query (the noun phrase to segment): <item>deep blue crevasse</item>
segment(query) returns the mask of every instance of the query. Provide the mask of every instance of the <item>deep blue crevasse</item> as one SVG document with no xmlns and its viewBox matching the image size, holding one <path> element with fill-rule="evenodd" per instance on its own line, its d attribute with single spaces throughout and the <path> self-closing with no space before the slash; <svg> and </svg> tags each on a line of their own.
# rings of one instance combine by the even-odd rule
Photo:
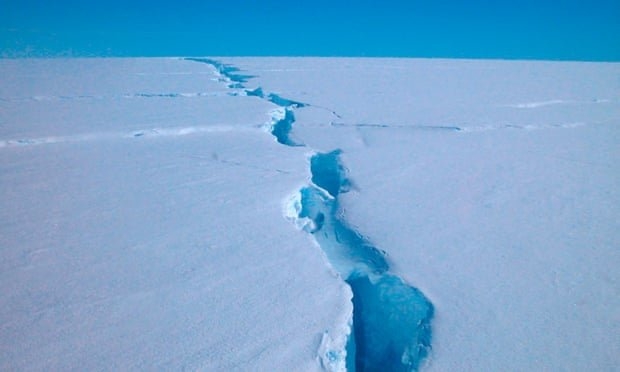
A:
<svg viewBox="0 0 620 372">
<path fill-rule="evenodd" d="M 433 306 L 419 290 L 406 284 L 401 278 L 388 272 L 389 266 L 384 252 L 378 249 L 345 222 L 340 212 L 339 195 L 348 192 L 352 185 L 347 176 L 347 170 L 340 161 L 341 149 L 330 152 L 314 154 L 310 162 L 312 184 L 301 189 L 301 209 L 297 216 L 313 221 L 304 228 L 307 232 L 312 233 L 334 268 L 349 285 L 353 293 L 353 329 L 348 341 L 346 366 L 349 371 L 416 371 L 431 349 L 431 322 L 434 310 Z M 245 90 L 246 94 L 267 100 L 285 109 L 285 116 L 273 124 L 272 133 L 281 145 L 298 146 L 288 137 L 295 119 L 293 109 L 309 105 L 272 94 L 265 95 L 260 87 L 253 90 Z M 211 64 L 232 82 L 228 87 L 246 89 L 243 85 L 252 76 L 236 74 L 237 68 L 208 59 L 188 58 L 194 61 Z"/>
<path fill-rule="evenodd" d="M 272 93 L 271 93 L 267 95 L 267 99 L 271 102 L 281 107 L 298 108 L 306 107 L 309 106 L 308 104 L 288 99 L 282 97 L 276 94 Z"/>
<path fill-rule="evenodd" d="M 261 87 L 258 87 L 252 90 L 246 89 L 246 95 L 251 96 L 258 97 L 266 100 L 284 109 L 284 117 L 274 122 L 272 128 L 271 133 L 279 143 L 289 146 L 304 146 L 296 142 L 291 139 L 290 136 L 295 118 L 293 109 L 310 106 L 308 104 L 284 98 L 274 93 L 265 94 Z"/>
<path fill-rule="evenodd" d="M 335 198 L 341 193 L 348 192 L 351 186 L 350 182 L 346 176 L 347 171 L 340 161 L 341 150 L 337 149 L 328 153 L 318 153 L 311 157 L 310 163 L 311 177 L 311 181 L 316 185 L 328 192 L 331 196 Z"/>
<path fill-rule="evenodd" d="M 296 142 L 290 138 L 290 133 L 292 130 L 293 123 L 295 122 L 295 117 L 293 111 L 289 108 L 285 108 L 284 113 L 284 117 L 274 122 L 271 131 L 272 134 L 280 144 L 291 146 L 304 146 Z"/>
<path fill-rule="evenodd" d="M 433 316 L 433 306 L 419 290 L 406 284 L 402 279 L 388 272 L 389 268 L 384 252 L 375 247 L 342 220 L 338 199 L 339 194 L 349 191 L 351 183 L 346 176 L 346 169 L 340 162 L 340 149 L 329 153 L 318 153 L 311 158 L 312 185 L 301 189 L 301 203 L 300 218 L 309 218 L 312 222 L 306 228 L 316 239 L 334 268 L 351 287 L 353 294 L 353 331 L 347 346 L 347 368 L 351 371 L 416 371 L 430 350 L 431 336 L 430 322 Z"/>
<path fill-rule="evenodd" d="M 261 86 L 251 90 L 250 89 L 246 89 L 247 96 L 252 96 L 257 97 L 268 100 L 268 101 L 273 103 L 278 106 L 283 107 L 296 108 L 300 108 L 310 106 L 309 104 L 284 98 L 274 93 L 265 94 Z"/>
</svg>

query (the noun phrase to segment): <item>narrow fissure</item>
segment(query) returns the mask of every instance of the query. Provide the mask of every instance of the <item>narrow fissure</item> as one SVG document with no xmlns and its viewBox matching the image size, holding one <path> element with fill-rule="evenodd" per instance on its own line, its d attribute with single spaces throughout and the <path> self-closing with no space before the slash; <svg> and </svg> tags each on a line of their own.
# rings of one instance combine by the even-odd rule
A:
<svg viewBox="0 0 620 372">
<path fill-rule="evenodd" d="M 260 86 L 254 89 L 247 89 L 244 83 L 256 76 L 239 74 L 240 69 L 230 65 L 221 63 L 215 60 L 207 58 L 186 58 L 186 60 L 208 64 L 214 67 L 222 77 L 220 81 L 225 82 L 230 89 L 241 89 L 245 95 L 259 98 L 272 103 L 281 109 L 273 112 L 270 131 L 278 143 L 289 146 L 305 146 L 293 140 L 290 135 L 295 121 L 294 109 L 310 106 L 308 104 L 284 98 L 276 94 L 272 93 L 266 94 Z"/>
<path fill-rule="evenodd" d="M 252 75 L 237 74 L 240 70 L 239 68 L 226 64 L 221 63 L 215 60 L 207 58 L 185 58 L 186 60 L 191 61 L 208 64 L 214 67 L 223 78 L 219 80 L 225 82 L 226 82 L 228 88 L 233 89 L 243 89 L 245 88 L 244 84 L 250 79 L 256 77 Z"/>
</svg>

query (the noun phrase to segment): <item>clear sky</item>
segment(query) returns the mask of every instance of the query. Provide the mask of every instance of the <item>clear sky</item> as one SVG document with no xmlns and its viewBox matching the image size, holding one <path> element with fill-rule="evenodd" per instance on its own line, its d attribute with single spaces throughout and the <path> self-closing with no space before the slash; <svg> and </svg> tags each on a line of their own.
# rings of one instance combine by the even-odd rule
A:
<svg viewBox="0 0 620 372">
<path fill-rule="evenodd" d="M 0 0 L 0 55 L 7 56 L 183 56 L 192 55 L 231 56 L 380 56 L 530 59 L 620 61 L 620 0 L 473 0 L 469 1 L 447 0 L 365 0 L 351 1 L 335 0 L 295 1 L 263 0 L 154 0 L 150 1 Z"/>
</svg>

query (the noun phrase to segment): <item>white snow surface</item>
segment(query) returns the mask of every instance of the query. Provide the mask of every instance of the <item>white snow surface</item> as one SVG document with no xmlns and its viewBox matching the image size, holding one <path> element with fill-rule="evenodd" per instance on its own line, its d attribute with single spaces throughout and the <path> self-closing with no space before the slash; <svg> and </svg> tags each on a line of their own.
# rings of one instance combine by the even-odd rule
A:
<svg viewBox="0 0 620 372">
<path fill-rule="evenodd" d="M 620 364 L 620 100 L 620 63 L 312 58 L 212 58 L 240 68 L 239 74 L 252 75 L 244 85 L 309 105 L 294 109 L 293 146 L 280 145 L 265 128 L 282 109 L 262 98 L 247 96 L 242 88 L 230 88 L 211 65 L 176 58 L 152 59 L 80 59 L 0 60 L 0 370 L 142 370 L 147 369 L 236 370 L 318 370 L 328 366 L 320 354 L 344 341 L 351 317 L 351 292 L 334 271 L 312 237 L 287 219 L 287 204 L 310 179 L 309 156 L 338 149 L 352 183 L 351 191 L 340 196 L 341 212 L 349 225 L 386 253 L 391 270 L 433 302 L 432 351 L 422 369 L 433 371 L 616 370 Z"/>
</svg>

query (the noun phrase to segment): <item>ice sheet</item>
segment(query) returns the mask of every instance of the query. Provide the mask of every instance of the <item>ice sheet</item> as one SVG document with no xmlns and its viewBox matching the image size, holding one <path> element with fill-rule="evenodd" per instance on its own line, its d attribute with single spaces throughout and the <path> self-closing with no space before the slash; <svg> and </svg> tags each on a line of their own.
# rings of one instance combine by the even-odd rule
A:
<svg viewBox="0 0 620 372">
<path fill-rule="evenodd" d="M 2 250 L 0 333 L 2 369 L 88 368 L 180 368 L 218 370 L 308 370 L 341 368 L 352 322 L 360 320 L 353 307 L 379 303 L 353 299 L 342 267 L 330 252 L 366 244 L 384 253 L 389 272 L 420 291 L 433 304 L 431 350 L 420 366 L 428 370 L 613 370 L 618 364 L 619 305 L 620 187 L 620 93 L 618 64 L 551 62 L 381 59 L 269 58 L 213 58 L 205 59 L 49 60 L 1 61 L 0 140 L 2 200 L 0 246 Z M 317 187 L 319 208 L 305 214 L 293 207 L 301 192 Z M 313 159 L 337 151 L 339 166 L 325 165 L 313 170 Z M 339 192 L 342 179 L 321 178 L 321 169 L 346 173 L 346 192 Z M 358 293 L 375 294 L 364 282 L 349 281 Z M 324 240 L 315 238 L 320 226 L 331 226 Z"/>
</svg>

